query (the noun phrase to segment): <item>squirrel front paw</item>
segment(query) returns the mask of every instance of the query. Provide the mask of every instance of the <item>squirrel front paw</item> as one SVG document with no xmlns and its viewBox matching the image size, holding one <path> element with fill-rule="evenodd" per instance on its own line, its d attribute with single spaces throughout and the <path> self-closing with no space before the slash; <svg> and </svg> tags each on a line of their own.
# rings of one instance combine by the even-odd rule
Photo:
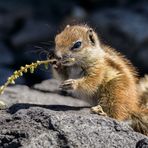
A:
<svg viewBox="0 0 148 148">
<path fill-rule="evenodd" d="M 69 79 L 61 83 L 61 85 L 59 87 L 63 90 L 75 90 L 77 87 L 77 80 L 71 79 Z"/>
</svg>

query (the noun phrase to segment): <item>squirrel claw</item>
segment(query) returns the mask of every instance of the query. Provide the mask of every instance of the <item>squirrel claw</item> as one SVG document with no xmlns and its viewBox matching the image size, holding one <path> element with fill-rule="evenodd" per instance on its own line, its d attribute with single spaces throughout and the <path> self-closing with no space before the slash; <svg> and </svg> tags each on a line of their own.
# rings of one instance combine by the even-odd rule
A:
<svg viewBox="0 0 148 148">
<path fill-rule="evenodd" d="M 64 81 L 59 87 L 64 90 L 72 90 L 76 88 L 76 87 L 75 83 L 76 85 L 75 80 L 71 79 Z"/>
<path fill-rule="evenodd" d="M 103 116 L 107 116 L 107 114 L 105 113 L 100 105 L 98 105 L 91 108 L 91 113 L 93 113 Z"/>
</svg>

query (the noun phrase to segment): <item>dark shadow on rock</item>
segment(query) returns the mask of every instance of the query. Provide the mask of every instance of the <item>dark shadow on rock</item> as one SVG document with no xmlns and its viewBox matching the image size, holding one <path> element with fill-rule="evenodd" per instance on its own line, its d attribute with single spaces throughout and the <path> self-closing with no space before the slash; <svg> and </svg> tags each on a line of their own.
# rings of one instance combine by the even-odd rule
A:
<svg viewBox="0 0 148 148">
<path fill-rule="evenodd" d="M 77 106 L 79 107 L 75 106 L 60 105 L 45 105 L 35 104 L 21 103 L 17 103 L 19 104 L 15 104 L 8 108 L 7 112 L 11 113 L 12 114 L 16 113 L 17 111 L 23 109 L 27 109 L 31 107 L 39 107 L 49 109 L 55 111 L 66 111 L 73 110 L 75 111 L 80 110 L 84 108 L 90 108 L 90 106 Z"/>
<path fill-rule="evenodd" d="M 136 147 L 137 148 L 148 148 L 148 139 L 145 138 L 137 142 Z"/>
</svg>

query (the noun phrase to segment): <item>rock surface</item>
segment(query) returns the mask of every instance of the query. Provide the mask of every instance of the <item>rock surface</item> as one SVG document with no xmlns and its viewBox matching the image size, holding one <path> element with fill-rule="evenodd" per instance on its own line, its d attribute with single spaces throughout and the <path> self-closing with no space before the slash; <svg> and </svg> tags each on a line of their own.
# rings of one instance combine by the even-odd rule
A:
<svg viewBox="0 0 148 148">
<path fill-rule="evenodd" d="M 28 86 L 18 85 L 17 85 L 13 87 L 8 87 L 3 95 L 0 96 L 0 100 L 4 101 L 8 106 L 9 107 L 17 103 L 25 103 L 45 105 L 51 105 L 49 104 L 56 105 L 61 105 L 78 106 L 88 106 L 88 104 L 82 101 L 75 98 L 73 98 L 69 96 L 62 96 L 59 94 L 58 93 L 58 91 L 61 91 L 58 88 L 58 84 L 56 80 L 48 80 L 50 81 L 45 81 L 40 84 L 41 85 L 37 84 L 33 87 L 35 88 L 30 89 Z M 44 84 L 47 84 L 48 89 L 49 87 L 48 92 L 46 87 L 46 90 Z M 40 88 L 43 86 L 44 90 Z M 55 93 L 55 89 L 57 92 L 57 93 Z"/>
<path fill-rule="evenodd" d="M 50 105 L 44 106 L 37 106 L 26 104 L 18 104 L 9 108 L 9 114 L 1 111 L 0 132 L 0 145 L 3 147 L 17 147 L 21 146 L 26 147 L 81 147 L 79 148 L 86 147 L 98 147 L 102 148 L 123 147 L 135 147 L 136 143 L 140 140 L 144 139 L 144 136 L 134 132 L 128 127 L 125 124 L 121 123 L 120 124 L 114 120 L 90 114 L 88 109 L 84 109 L 79 107 L 61 106 L 63 105 L 55 106 Z"/>
<path fill-rule="evenodd" d="M 0 110 L 0 147 L 8 148 L 13 147 L 17 148 L 18 147 L 36 148 L 43 147 L 58 148 L 56 147 L 69 148 L 82 147 L 101 148 L 111 148 L 115 147 L 128 148 L 141 148 L 148 147 L 148 137 L 138 133 L 134 132 L 126 123 L 118 122 L 110 118 L 98 116 L 90 113 L 89 109 L 88 104 L 82 101 L 72 97 L 68 96 L 63 96 L 59 94 L 58 86 L 59 82 L 54 80 L 48 80 L 36 85 L 32 88 L 28 88 L 27 86 L 21 86 L 9 87 L 1 97 L 0 95 L 0 99 L 4 101 L 8 104 L 8 110 Z"/>
</svg>

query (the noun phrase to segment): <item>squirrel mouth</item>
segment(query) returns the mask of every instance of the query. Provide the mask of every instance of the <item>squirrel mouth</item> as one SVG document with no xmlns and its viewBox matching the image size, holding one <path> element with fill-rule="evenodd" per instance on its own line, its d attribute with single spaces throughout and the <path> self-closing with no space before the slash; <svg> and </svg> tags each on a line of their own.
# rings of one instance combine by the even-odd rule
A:
<svg viewBox="0 0 148 148">
<path fill-rule="evenodd" d="M 71 65 L 75 62 L 75 58 L 69 58 L 61 61 L 62 65 Z"/>
</svg>

